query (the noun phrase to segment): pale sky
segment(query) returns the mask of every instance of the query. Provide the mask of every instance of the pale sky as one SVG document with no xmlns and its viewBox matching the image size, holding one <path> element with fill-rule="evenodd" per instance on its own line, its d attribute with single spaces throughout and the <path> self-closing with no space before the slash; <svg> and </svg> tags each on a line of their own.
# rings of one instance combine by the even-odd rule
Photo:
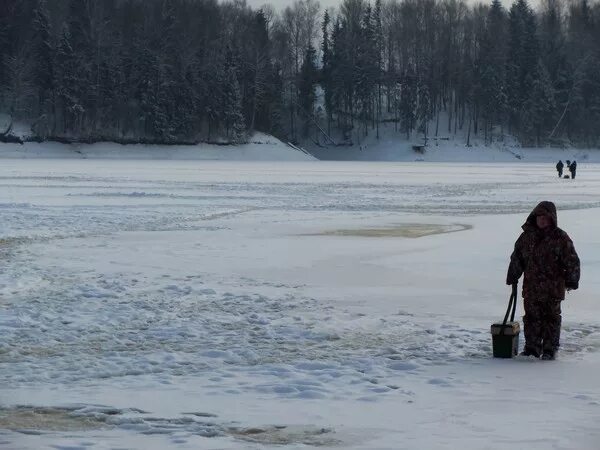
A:
<svg viewBox="0 0 600 450">
<path fill-rule="evenodd" d="M 274 6 L 277 11 L 281 11 L 287 6 L 293 4 L 294 0 L 247 0 L 248 5 L 254 8 L 258 8 L 266 3 L 269 3 Z M 322 9 L 332 7 L 337 7 L 343 0 L 318 0 Z M 492 0 L 466 0 L 466 2 L 470 4 L 483 3 L 491 3 Z M 534 8 L 538 7 L 540 0 L 529 0 L 529 4 Z M 508 9 L 514 1 L 511 0 L 501 0 L 505 7 Z M 374 0 L 370 2 L 374 4 Z"/>
</svg>

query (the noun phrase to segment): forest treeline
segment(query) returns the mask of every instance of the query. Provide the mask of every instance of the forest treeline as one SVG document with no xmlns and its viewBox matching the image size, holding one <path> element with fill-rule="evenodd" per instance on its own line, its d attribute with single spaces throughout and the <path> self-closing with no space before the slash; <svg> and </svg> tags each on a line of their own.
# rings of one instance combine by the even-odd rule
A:
<svg viewBox="0 0 600 450">
<path fill-rule="evenodd" d="M 506 10 L 498 0 L 473 6 L 460 0 L 343 0 L 338 10 L 322 10 L 316 0 L 298 0 L 280 12 L 268 5 L 254 10 L 241 1 L 219 3 L 215 0 L 3 0 L 0 4 L 0 110 L 15 120 L 27 121 L 37 139 L 60 139 L 171 142 L 225 141 L 243 143 L 254 129 L 296 142 L 347 143 L 371 133 L 378 135 L 382 124 L 403 136 L 478 136 L 488 143 L 510 134 L 524 145 L 600 145 L 600 2 L 584 0 L 546 0 L 534 11 L 525 0 L 517 0 Z"/>
</svg>

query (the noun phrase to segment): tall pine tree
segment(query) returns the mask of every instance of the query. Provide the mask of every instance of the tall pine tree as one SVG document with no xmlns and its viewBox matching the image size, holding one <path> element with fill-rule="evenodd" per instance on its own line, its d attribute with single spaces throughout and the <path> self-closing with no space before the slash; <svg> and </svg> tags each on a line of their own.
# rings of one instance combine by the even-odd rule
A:
<svg viewBox="0 0 600 450">
<path fill-rule="evenodd" d="M 299 91 L 299 101 L 304 118 L 304 137 L 308 137 L 311 122 L 313 121 L 316 96 L 315 88 L 318 81 L 318 70 L 316 66 L 316 50 L 310 45 L 306 50 L 304 59 L 300 70 Z"/>
<path fill-rule="evenodd" d="M 531 112 L 526 106 L 531 104 L 528 100 L 533 87 L 534 77 L 538 66 L 539 52 L 539 47 L 536 22 L 534 14 L 526 0 L 518 0 L 511 8 L 509 16 L 509 42 L 507 76 L 507 93 L 510 116 L 510 125 L 513 130 L 519 133 L 526 132 L 527 127 L 521 125 L 529 120 Z"/>
</svg>

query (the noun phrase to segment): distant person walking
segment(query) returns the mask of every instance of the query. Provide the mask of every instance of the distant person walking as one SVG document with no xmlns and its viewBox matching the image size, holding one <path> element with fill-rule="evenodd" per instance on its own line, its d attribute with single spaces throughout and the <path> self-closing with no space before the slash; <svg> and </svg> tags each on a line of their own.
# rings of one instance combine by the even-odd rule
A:
<svg viewBox="0 0 600 450">
<path fill-rule="evenodd" d="M 562 161 L 563 160 L 559 160 L 559 161 L 556 165 L 556 169 L 558 173 L 558 177 L 561 178 L 562 178 L 563 171 L 564 165 Z"/>
<path fill-rule="evenodd" d="M 571 178 L 574 179 L 575 179 L 576 175 L 576 172 L 577 164 L 575 160 L 569 165 L 569 170 L 571 174 Z"/>
</svg>

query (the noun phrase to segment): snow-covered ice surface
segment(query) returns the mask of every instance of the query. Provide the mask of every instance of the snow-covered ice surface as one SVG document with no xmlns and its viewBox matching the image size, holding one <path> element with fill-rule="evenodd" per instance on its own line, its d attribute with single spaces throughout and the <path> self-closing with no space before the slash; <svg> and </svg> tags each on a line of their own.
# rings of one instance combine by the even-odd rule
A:
<svg viewBox="0 0 600 450">
<path fill-rule="evenodd" d="M 600 165 L 580 164 L 577 180 L 558 180 L 552 164 L 497 164 L 161 161 L 39 160 L 2 160 L 0 183 L 0 449 L 243 449 L 319 447 L 353 449 L 598 449 L 600 409 L 600 319 L 597 295 L 600 289 Z M 560 225 L 572 236 L 582 261 L 581 289 L 569 294 L 563 308 L 563 345 L 557 362 L 492 359 L 489 325 L 503 317 L 510 292 L 504 283 L 508 258 L 526 215 L 540 199 L 557 202 Z"/>
</svg>

